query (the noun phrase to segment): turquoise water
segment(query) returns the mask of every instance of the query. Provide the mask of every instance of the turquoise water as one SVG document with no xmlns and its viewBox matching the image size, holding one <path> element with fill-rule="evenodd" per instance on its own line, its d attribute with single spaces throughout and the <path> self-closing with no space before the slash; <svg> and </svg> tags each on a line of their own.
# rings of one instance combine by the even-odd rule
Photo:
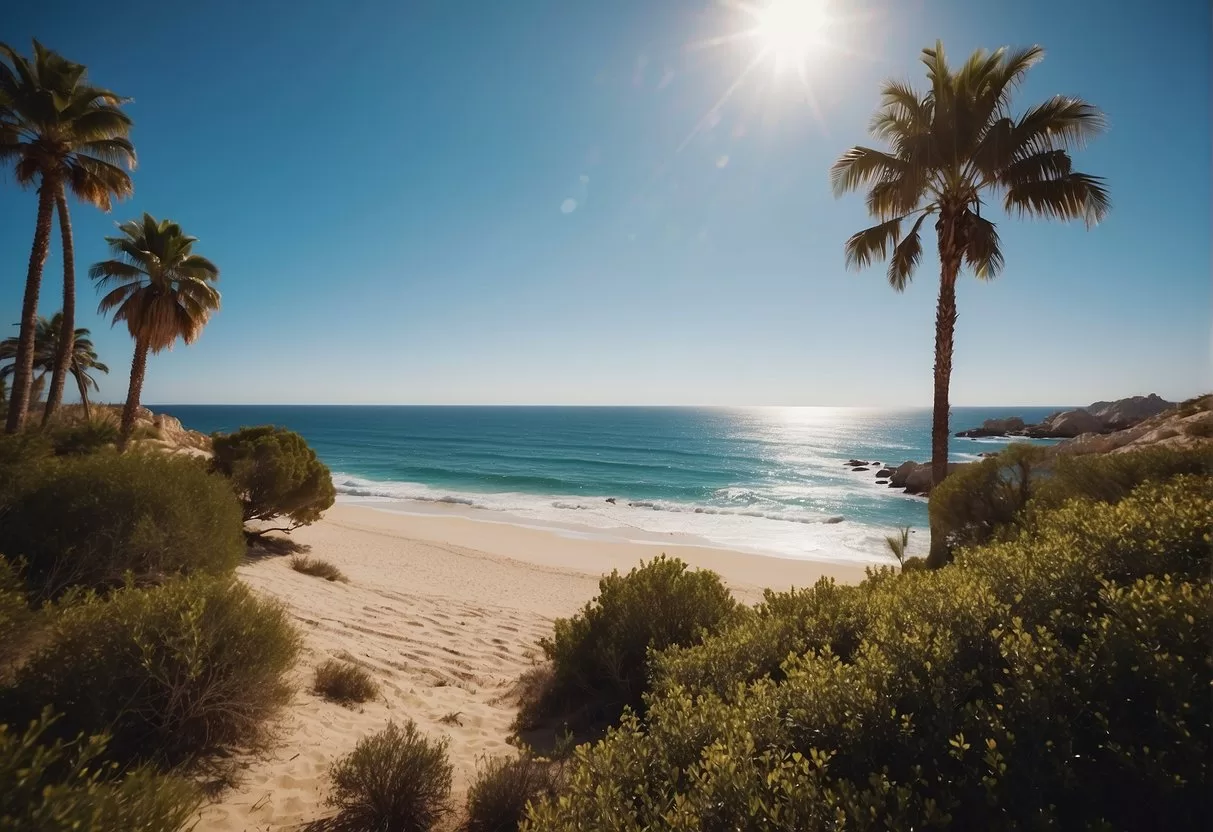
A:
<svg viewBox="0 0 1213 832">
<path fill-rule="evenodd" d="M 875 484 L 874 472 L 854 473 L 843 464 L 852 457 L 896 465 L 908 459 L 926 461 L 930 454 L 930 411 L 835 408 L 703 408 L 235 406 L 158 405 L 152 408 L 178 417 L 187 427 L 208 432 L 271 422 L 300 432 L 330 467 L 341 499 L 374 503 L 382 508 L 405 511 L 443 504 L 468 507 L 511 522 L 571 525 L 618 537 L 629 533 L 692 535 L 711 545 L 743 548 L 783 556 L 869 561 L 882 559 L 883 535 L 904 524 L 923 531 L 919 545 L 925 548 L 926 502 Z M 979 425 L 984 419 L 1017 415 L 1034 422 L 1060 408 L 955 408 L 952 417 L 953 431 Z M 997 440 L 952 439 L 952 458 L 961 461 L 1004 446 Z"/>
</svg>

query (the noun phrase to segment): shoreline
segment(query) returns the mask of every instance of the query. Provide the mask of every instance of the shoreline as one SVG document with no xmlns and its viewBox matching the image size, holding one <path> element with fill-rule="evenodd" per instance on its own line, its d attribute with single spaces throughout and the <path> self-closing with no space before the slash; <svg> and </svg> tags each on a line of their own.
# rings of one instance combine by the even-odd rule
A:
<svg viewBox="0 0 1213 832">
<path fill-rule="evenodd" d="M 327 816 L 328 774 L 333 762 L 353 749 L 359 739 L 382 729 L 387 722 L 413 720 L 427 735 L 447 738 L 454 775 L 452 798 L 458 803 L 486 757 L 515 753 L 507 741 L 517 708 L 512 693 L 519 676 L 541 660 L 538 639 L 551 635 L 553 619 L 574 614 L 597 594 L 599 577 L 615 568 L 623 572 L 666 551 L 695 567 L 716 570 L 740 602 L 761 601 L 763 590 L 810 586 L 824 575 L 849 584 L 864 579 L 861 565 L 786 558 L 659 541 L 641 543 L 563 536 L 557 532 L 443 513 L 407 514 L 342 503 L 332 507 L 321 521 L 296 531 L 291 538 L 310 549 L 307 555 L 334 563 L 349 579 L 348 583 L 330 582 L 291 570 L 287 556 L 260 556 L 241 565 L 237 575 L 258 593 L 283 603 L 303 635 L 304 647 L 291 679 L 298 692 L 277 726 L 275 743 L 263 753 L 242 759 L 236 784 L 199 812 L 198 830 L 293 829 Z M 332 657 L 355 663 L 370 672 L 381 690 L 375 699 L 352 709 L 324 700 L 310 691 L 314 668 Z"/>
</svg>

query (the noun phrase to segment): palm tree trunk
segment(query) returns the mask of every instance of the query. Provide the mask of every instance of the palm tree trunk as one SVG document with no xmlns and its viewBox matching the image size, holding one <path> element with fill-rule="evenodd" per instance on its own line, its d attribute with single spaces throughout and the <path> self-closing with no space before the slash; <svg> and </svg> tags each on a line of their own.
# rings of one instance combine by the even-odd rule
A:
<svg viewBox="0 0 1213 832">
<path fill-rule="evenodd" d="M 15 359 L 12 396 L 6 422 L 6 432 L 13 435 L 24 427 L 30 402 L 35 344 L 34 337 L 37 320 L 38 299 L 44 264 L 48 255 L 56 184 L 44 176 L 39 191 L 36 230 L 30 257 L 22 309 L 18 347 Z"/>
<path fill-rule="evenodd" d="M 43 425 L 47 424 L 55 410 L 60 404 L 73 353 L 75 324 L 74 320 L 75 298 L 74 251 L 71 222 L 64 187 L 60 182 L 56 195 L 56 201 L 62 244 L 64 274 L 63 283 L 62 324 L 58 339 L 58 347 L 49 390 L 42 420 Z"/>
<path fill-rule="evenodd" d="M 72 372 L 76 381 L 83 409 L 84 417 L 86 422 L 91 422 L 91 411 L 88 396 L 88 385 L 82 372 Z"/>
<path fill-rule="evenodd" d="M 128 395 L 122 416 L 120 436 L 118 442 L 118 450 L 123 451 L 128 443 L 133 429 L 136 412 L 139 406 L 142 386 L 144 381 L 149 345 L 145 339 L 136 340 L 135 352 L 133 358 Z"/>
<path fill-rule="evenodd" d="M 950 408 L 949 393 L 953 357 L 955 324 L 957 319 L 956 282 L 961 264 L 960 248 L 956 245 L 953 223 L 947 222 L 947 228 L 940 228 L 941 277 L 937 307 L 932 428 L 932 488 L 937 487 L 947 476 L 950 434 L 949 425 Z M 944 532 L 932 518 L 931 527 L 931 544 L 927 562 L 928 567 L 936 568 L 944 565 L 951 559 Z"/>
</svg>

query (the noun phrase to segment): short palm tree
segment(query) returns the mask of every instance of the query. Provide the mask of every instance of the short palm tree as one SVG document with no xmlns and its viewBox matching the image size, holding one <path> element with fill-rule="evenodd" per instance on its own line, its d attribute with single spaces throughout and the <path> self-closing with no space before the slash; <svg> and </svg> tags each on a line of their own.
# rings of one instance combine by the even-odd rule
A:
<svg viewBox="0 0 1213 832">
<path fill-rule="evenodd" d="M 831 181 L 836 195 L 865 188 L 868 210 L 880 223 L 853 235 L 845 244 L 847 265 L 862 268 L 879 259 L 889 258 L 888 279 L 894 290 L 903 291 L 923 254 L 920 230 L 927 217 L 934 216 L 941 270 L 936 325 L 932 438 L 932 472 L 935 485 L 947 476 L 949 397 L 956 306 L 955 285 L 964 265 L 980 279 L 993 279 L 1004 266 L 996 225 L 981 211 L 987 200 L 1000 197 L 1005 213 L 1067 220 L 1084 219 L 1089 228 L 1104 217 L 1111 205 L 1102 179 L 1073 171 L 1069 152 L 1104 131 L 1105 118 L 1097 108 L 1081 99 L 1058 95 L 1013 116 L 1010 101 L 1015 88 L 1045 53 L 1038 46 L 1017 50 L 976 51 L 961 68 L 948 67 L 941 43 L 922 51 L 930 87 L 924 94 L 901 82 L 887 82 L 882 91 L 882 105 L 871 122 L 871 134 L 889 145 L 889 151 L 860 146 L 850 149 L 832 166 Z M 932 533 L 931 565 L 941 565 L 947 558 L 941 534 Z M 902 223 L 913 220 L 908 233 L 902 234 Z"/>
<path fill-rule="evenodd" d="M 75 381 L 79 392 L 86 419 L 91 419 L 91 410 L 88 395 L 89 389 L 98 390 L 98 385 L 91 372 L 109 373 L 108 367 L 100 362 L 90 338 L 90 330 L 86 328 L 76 328 L 73 334 L 73 345 L 69 373 Z M 32 398 L 36 400 L 47 375 L 54 372 L 59 351 L 59 340 L 62 328 L 62 313 L 58 312 L 51 318 L 39 317 L 35 330 L 34 375 Z M 19 344 L 19 338 L 10 338 L 0 342 L 0 362 L 14 362 Z M 9 363 L 0 368 L 0 380 L 6 381 L 13 373 L 16 364 Z"/>
<path fill-rule="evenodd" d="M 92 265 L 88 274 L 106 294 L 100 301 L 99 312 L 112 312 L 114 324 L 124 320 L 135 343 L 128 394 L 122 417 L 119 447 L 123 448 L 129 440 L 140 399 L 148 354 L 171 348 L 178 338 L 189 344 L 197 340 L 213 312 L 220 308 L 220 294 L 212 284 L 218 280 L 219 269 L 204 257 L 191 251 L 197 238 L 185 235 L 179 225 L 168 220 L 159 221 L 146 212 L 141 219 L 119 225 L 120 236 L 106 238 L 113 258 Z"/>
<path fill-rule="evenodd" d="M 136 157 L 128 136 L 132 121 L 119 107 L 127 100 L 108 90 L 89 85 L 85 66 L 71 62 L 34 40 L 34 59 L 30 62 L 8 46 L 0 43 L 0 82 L 0 120 L 6 126 L 0 130 L 0 162 L 13 164 L 16 181 L 25 186 L 38 183 L 37 220 L 26 280 L 18 348 L 13 376 L 12 402 L 5 422 L 9 433 L 19 430 L 27 417 L 33 373 L 34 332 L 43 267 L 48 254 L 53 212 L 57 208 L 63 245 L 64 271 L 62 327 L 45 417 L 58 405 L 71 361 L 75 303 L 74 250 L 66 195 L 68 191 L 84 202 L 109 211 L 112 199 L 131 195 L 133 185 L 126 170 L 134 167 Z"/>
</svg>

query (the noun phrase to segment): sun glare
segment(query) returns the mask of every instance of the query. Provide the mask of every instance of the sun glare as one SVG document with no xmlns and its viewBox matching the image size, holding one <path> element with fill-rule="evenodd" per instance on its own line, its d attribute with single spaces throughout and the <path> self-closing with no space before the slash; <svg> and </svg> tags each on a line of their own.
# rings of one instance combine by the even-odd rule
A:
<svg viewBox="0 0 1213 832">
<path fill-rule="evenodd" d="M 761 50 L 773 58 L 776 69 L 802 68 L 812 52 L 822 45 L 824 32 L 829 22 L 829 18 L 824 0 L 770 0 L 766 5 L 752 10 L 756 21 L 755 33 L 760 43 Z"/>
</svg>

